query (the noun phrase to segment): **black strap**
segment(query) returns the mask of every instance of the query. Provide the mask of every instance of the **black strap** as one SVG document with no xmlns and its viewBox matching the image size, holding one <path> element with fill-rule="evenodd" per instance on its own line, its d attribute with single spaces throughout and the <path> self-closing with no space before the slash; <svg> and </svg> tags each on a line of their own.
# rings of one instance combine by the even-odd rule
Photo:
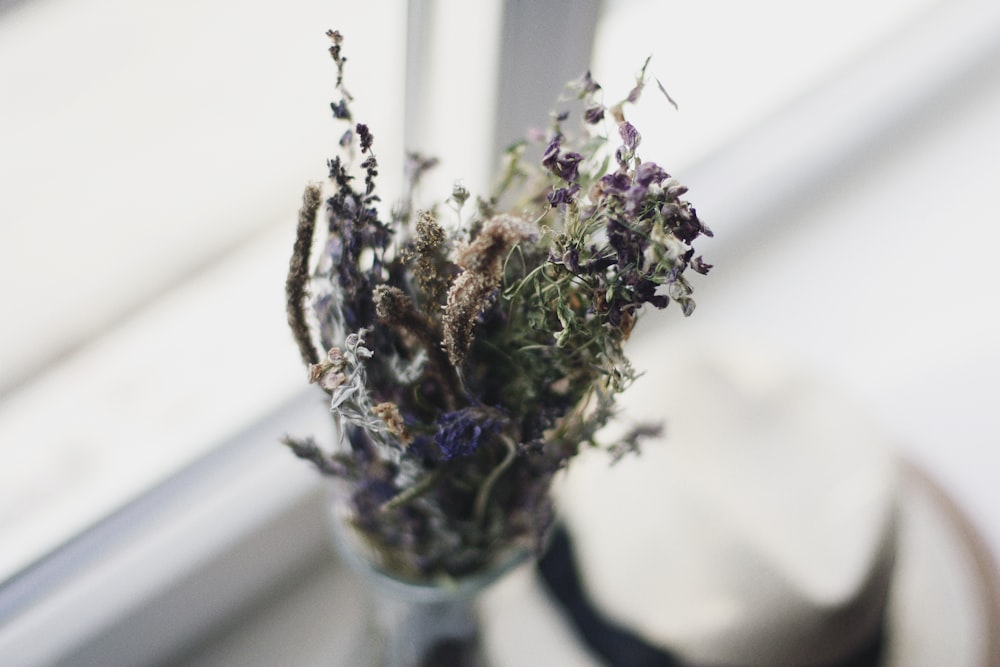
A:
<svg viewBox="0 0 1000 667">
<path fill-rule="evenodd" d="M 561 524 L 554 529 L 548 549 L 538 562 L 538 571 L 549 593 L 567 615 L 579 637 L 595 655 L 600 658 L 610 667 L 681 667 L 684 663 L 668 651 L 652 645 L 636 634 L 604 617 L 596 608 L 585 592 L 577 566 L 569 534 Z M 878 667 L 882 655 L 885 635 L 884 626 L 852 656 L 831 667 Z"/>
<path fill-rule="evenodd" d="M 637 635 L 605 618 L 594 606 L 583 589 L 569 536 L 564 527 L 558 526 L 554 529 L 547 552 L 538 561 L 538 570 L 549 592 L 565 611 L 579 636 L 596 655 L 603 658 L 610 667 L 678 667 L 682 665 L 669 652 L 651 645 Z"/>
</svg>

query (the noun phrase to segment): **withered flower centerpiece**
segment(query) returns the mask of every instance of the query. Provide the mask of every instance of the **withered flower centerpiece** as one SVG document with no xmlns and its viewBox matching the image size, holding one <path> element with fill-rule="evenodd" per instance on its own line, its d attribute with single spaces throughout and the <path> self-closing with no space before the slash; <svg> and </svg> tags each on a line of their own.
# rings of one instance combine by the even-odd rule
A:
<svg viewBox="0 0 1000 667">
<path fill-rule="evenodd" d="M 602 104 L 600 87 L 588 74 L 572 85 L 574 114 L 558 114 L 544 140 L 513 145 L 494 193 L 474 200 L 458 185 L 443 205 L 416 212 L 409 195 L 386 216 L 380 210 L 373 132 L 352 117 L 339 33 L 330 32 L 339 99 L 331 104 L 333 115 L 348 126 L 340 141 L 343 154 L 329 161 L 329 187 L 307 186 L 287 286 L 289 320 L 312 381 L 327 392 L 341 442 L 329 452 L 311 439 L 285 439 L 294 452 L 344 484 L 349 520 L 379 568 L 405 579 L 456 577 L 479 570 L 514 546 L 539 547 L 554 517 L 549 491 L 554 476 L 584 447 L 598 446 L 598 432 L 615 413 L 615 398 L 636 376 L 622 349 L 644 305 L 663 308 L 675 300 L 686 316 L 694 309 L 687 269 L 704 274 L 711 268 L 691 248 L 698 235 L 712 235 L 682 196 L 686 189 L 657 164 L 639 158 L 640 134 L 624 117 L 624 107 L 637 101 L 647 79 L 645 66 L 628 98 L 610 107 Z M 633 449 L 648 429 L 640 428 L 605 446 L 616 456 Z M 409 193 L 434 160 L 409 156 Z M 316 234 L 325 236 L 319 260 L 309 261 Z M 533 148 L 540 156 L 537 165 L 527 163 Z"/>
</svg>

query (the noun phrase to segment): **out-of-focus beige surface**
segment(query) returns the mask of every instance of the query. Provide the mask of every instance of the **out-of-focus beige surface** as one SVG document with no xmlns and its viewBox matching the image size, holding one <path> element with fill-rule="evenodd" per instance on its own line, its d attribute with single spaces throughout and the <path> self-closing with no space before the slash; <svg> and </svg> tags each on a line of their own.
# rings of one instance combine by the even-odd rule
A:
<svg viewBox="0 0 1000 667">
<path fill-rule="evenodd" d="M 696 664 L 806 665 L 816 653 L 832 657 L 850 655 L 877 629 L 894 559 L 897 487 L 894 452 L 863 408 L 819 379 L 771 358 L 756 346 L 723 338 L 708 342 L 673 334 L 636 340 L 632 360 L 646 372 L 621 399 L 629 420 L 665 423 L 665 436 L 646 442 L 639 455 L 626 457 L 612 468 L 603 452 L 589 452 L 572 466 L 559 495 L 564 516 L 577 539 L 581 567 L 599 606 L 649 639 L 678 649 Z"/>
</svg>

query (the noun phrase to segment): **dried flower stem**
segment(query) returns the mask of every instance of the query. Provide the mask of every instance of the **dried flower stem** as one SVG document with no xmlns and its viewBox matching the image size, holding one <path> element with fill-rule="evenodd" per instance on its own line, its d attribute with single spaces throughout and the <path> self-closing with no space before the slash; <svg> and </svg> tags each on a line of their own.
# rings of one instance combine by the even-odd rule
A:
<svg viewBox="0 0 1000 667">
<path fill-rule="evenodd" d="M 430 473 L 383 504 L 378 508 L 381 512 L 385 513 L 403 506 L 429 491 L 436 486 L 438 482 L 443 476 L 445 471 L 445 467 L 441 467 Z"/>
<path fill-rule="evenodd" d="M 312 462 L 323 474 L 341 476 L 346 474 L 345 467 L 331 459 L 322 451 L 313 438 L 308 438 L 301 440 L 285 436 L 281 441 L 298 457 Z"/>
<path fill-rule="evenodd" d="M 306 288 L 309 278 L 309 262 L 317 212 L 322 202 L 321 187 L 314 183 L 308 185 L 303 194 L 303 202 L 298 214 L 298 222 L 295 241 L 286 282 L 286 303 L 287 319 L 299 349 L 300 355 L 307 366 L 319 362 L 320 356 L 313 342 L 306 318 L 305 303 L 307 292 Z"/>
<path fill-rule="evenodd" d="M 486 513 L 489 500 L 492 491 L 497 481 L 500 477 L 510 466 L 513 462 L 516 455 L 516 446 L 510 438 L 501 434 L 501 439 L 505 446 L 507 451 L 504 459 L 489 474 L 482 483 L 478 491 L 475 503 L 475 518 L 478 523 L 484 524 L 486 520 Z"/>
</svg>

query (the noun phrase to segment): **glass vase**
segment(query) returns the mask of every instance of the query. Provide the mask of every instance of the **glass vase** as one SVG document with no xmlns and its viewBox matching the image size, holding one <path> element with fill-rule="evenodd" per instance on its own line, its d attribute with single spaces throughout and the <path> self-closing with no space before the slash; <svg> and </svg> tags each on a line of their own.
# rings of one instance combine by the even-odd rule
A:
<svg viewBox="0 0 1000 667">
<path fill-rule="evenodd" d="M 351 524 L 349 510 L 345 509 L 343 489 L 333 486 L 328 505 L 331 533 L 338 555 L 363 584 L 367 598 L 365 633 L 354 650 L 358 664 L 364 667 L 492 667 L 483 642 L 478 611 L 478 598 L 490 585 L 515 569 L 531 557 L 531 550 L 526 547 L 503 550 L 488 566 L 457 578 L 446 576 L 416 580 L 401 577 L 381 567 L 378 560 Z"/>
</svg>

